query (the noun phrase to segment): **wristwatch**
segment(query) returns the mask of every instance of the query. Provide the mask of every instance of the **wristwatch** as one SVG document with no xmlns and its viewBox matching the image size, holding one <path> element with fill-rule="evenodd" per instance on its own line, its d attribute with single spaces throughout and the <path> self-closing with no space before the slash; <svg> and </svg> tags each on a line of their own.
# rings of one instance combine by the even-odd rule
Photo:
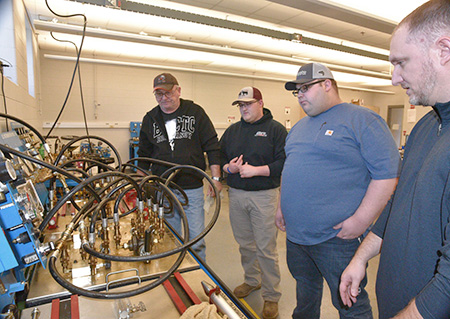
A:
<svg viewBox="0 0 450 319">
<path fill-rule="evenodd" d="M 220 177 L 213 176 L 210 178 L 216 181 L 219 181 L 220 183 L 221 179 Z"/>
</svg>

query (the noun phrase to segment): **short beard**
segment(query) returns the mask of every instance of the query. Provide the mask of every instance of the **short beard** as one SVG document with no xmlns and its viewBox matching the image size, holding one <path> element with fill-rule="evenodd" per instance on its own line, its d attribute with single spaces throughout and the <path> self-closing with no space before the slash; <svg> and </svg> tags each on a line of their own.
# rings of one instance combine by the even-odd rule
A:
<svg viewBox="0 0 450 319">
<path fill-rule="evenodd" d="M 422 65 L 422 82 L 419 89 L 421 89 L 415 95 L 411 95 L 409 101 L 413 105 L 433 106 L 431 105 L 434 104 L 430 102 L 431 94 L 435 87 L 436 81 L 436 73 L 434 68 L 430 60 L 426 60 Z"/>
</svg>

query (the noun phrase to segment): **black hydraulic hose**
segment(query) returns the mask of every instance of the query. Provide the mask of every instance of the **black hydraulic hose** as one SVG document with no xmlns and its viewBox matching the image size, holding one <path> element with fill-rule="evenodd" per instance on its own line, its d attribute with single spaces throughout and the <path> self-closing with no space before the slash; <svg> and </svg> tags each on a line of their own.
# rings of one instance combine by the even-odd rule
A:
<svg viewBox="0 0 450 319">
<path fill-rule="evenodd" d="M 103 138 L 98 136 L 94 136 L 90 135 L 91 136 L 84 136 L 78 137 L 73 139 L 62 148 L 56 159 L 54 163 L 54 165 L 58 165 L 59 162 L 67 149 L 75 143 L 81 140 L 89 138 L 92 139 L 96 139 L 101 141 L 107 144 L 113 151 L 116 157 L 118 162 L 119 171 L 122 165 L 122 163 L 120 155 L 116 148 L 108 141 L 107 140 Z M 91 145 L 88 146 L 91 147 Z"/>
<path fill-rule="evenodd" d="M 72 171 L 77 172 L 83 175 L 84 178 L 89 178 L 90 176 L 84 171 L 80 169 L 73 167 L 69 167 L 67 168 L 63 168 L 67 171 L 70 172 Z M 72 204 L 77 211 L 81 209 L 80 208 L 75 201 L 71 198 L 70 200 Z M 50 185 L 52 186 L 56 178 L 57 177 L 52 177 Z M 63 165 L 59 166 L 62 168 L 65 166 Z"/>
<path fill-rule="evenodd" d="M 39 138 L 44 145 L 46 142 L 43 136 L 32 126 L 26 122 L 18 118 L 8 114 L 2 113 L 0 113 L 0 117 L 7 118 L 14 121 L 19 123 L 25 126 L 30 129 L 33 133 L 35 133 L 38 138 Z"/>
<path fill-rule="evenodd" d="M 97 218 L 99 210 L 103 208 L 103 206 L 107 204 L 109 202 L 115 200 L 115 198 L 111 197 L 104 197 L 101 202 L 97 204 L 92 214 L 90 224 L 90 233 L 94 233 L 95 231 L 95 225 L 97 221 Z M 107 216 L 105 216 L 103 214 L 104 211 L 106 215 L 106 214 L 105 210 L 102 210 L 102 214 L 102 218 L 107 218 Z"/>
<path fill-rule="evenodd" d="M 178 164 L 169 162 L 153 158 L 143 157 L 135 157 L 126 162 L 127 164 L 132 162 L 139 161 L 149 162 L 153 164 L 157 164 L 163 166 L 172 167 L 177 167 L 180 165 Z M 177 188 L 180 192 L 185 200 L 185 204 L 182 205 L 187 205 L 188 203 L 188 199 L 184 191 L 176 184 L 172 184 L 175 185 L 174 188 Z M 163 202 L 164 196 L 160 196 L 160 198 L 158 201 L 162 207 L 164 205 Z"/>
<path fill-rule="evenodd" d="M 82 174 L 84 178 L 89 178 L 90 176 L 87 172 L 78 168 L 74 167 L 68 167 L 64 169 L 67 171 L 72 172 L 76 172 Z M 59 166 L 62 167 L 64 167 L 64 165 Z"/>
<path fill-rule="evenodd" d="M 99 174 L 92 177 L 90 179 L 95 181 L 95 180 L 107 177 L 108 176 L 115 175 L 119 175 L 121 178 L 114 180 L 111 182 L 99 192 L 97 194 L 98 197 L 105 191 L 107 190 L 115 184 L 116 184 L 122 181 L 123 179 L 128 177 L 126 174 L 118 172 L 105 172 L 100 174 Z M 102 209 L 102 215 L 106 216 L 106 213 L 104 209 L 103 210 L 103 205 L 99 205 L 99 209 Z M 88 203 L 90 206 L 96 198 L 92 198 Z M 138 184 L 134 182 L 135 181 L 129 179 L 134 185 L 134 187 L 138 186 Z M 88 184 L 91 183 L 86 180 L 82 182 Z M 108 194 L 108 196 L 111 196 L 114 192 L 114 191 Z M 72 189 L 71 193 L 74 194 Z M 101 202 L 99 198 L 98 202 Z M 63 199 L 60 200 L 63 201 Z"/>
<path fill-rule="evenodd" d="M 186 194 L 182 188 L 177 184 L 171 181 L 170 180 L 168 184 L 170 188 L 175 189 L 178 191 L 183 198 L 184 202 L 181 202 L 182 206 L 184 206 L 188 205 L 189 201 L 189 200 Z M 165 183 L 164 179 L 156 175 L 151 175 L 144 177 L 140 182 L 140 188 L 142 189 L 144 186 L 144 184 L 151 180 L 154 180 L 159 183 Z M 164 202 L 164 196 L 161 196 L 161 198 L 159 201 L 160 206 L 163 206 Z M 171 210 L 172 206 L 171 204 L 168 209 Z M 155 198 L 155 203 L 159 200 Z"/>
<path fill-rule="evenodd" d="M 59 173 L 79 183 L 83 182 L 79 178 L 69 173 L 63 169 L 35 158 L 27 155 L 21 152 L 7 146 L 3 144 L 0 144 L 0 148 L 3 152 L 10 153 L 35 163 L 43 166 Z M 57 204 L 45 217 L 42 223 L 40 224 L 39 229 L 42 233 L 48 223 L 58 210 L 62 207 L 69 197 L 66 198 L 67 194 L 62 201 L 62 198 Z M 86 187 L 100 202 L 100 198 L 95 191 L 91 186 L 87 185 Z M 74 195 L 72 194 L 70 197 Z"/>
<path fill-rule="evenodd" d="M 61 168 L 35 158 L 26 154 L 9 147 L 3 144 L 0 144 L 0 150 L 6 153 L 10 153 L 17 156 L 25 159 L 29 161 L 45 167 L 57 172 L 79 183 L 81 180 L 77 177 L 69 173 L 65 170 Z"/>
<path fill-rule="evenodd" d="M 143 169 L 136 165 L 135 165 L 127 162 L 123 164 L 122 167 L 121 171 L 124 172 L 125 172 L 126 167 L 130 167 L 140 171 L 141 172 L 146 175 L 151 175 L 144 169 Z"/>
<path fill-rule="evenodd" d="M 98 166 L 104 169 L 109 171 L 113 171 L 115 169 L 110 166 L 106 164 L 99 161 L 87 158 L 82 158 L 78 159 L 75 159 L 69 160 L 58 166 L 62 167 L 69 166 L 69 165 L 78 162 L 83 162 L 90 163 L 94 164 L 90 166 L 86 171 L 89 170 L 90 167 Z"/>
<path fill-rule="evenodd" d="M 158 202 L 158 195 L 156 194 L 160 193 L 161 195 L 161 199 L 159 203 L 159 205 L 165 209 L 165 214 L 167 210 L 170 213 L 173 209 L 173 205 L 172 203 L 167 196 L 160 188 L 161 187 L 156 187 L 159 185 L 164 184 L 164 180 L 162 180 L 159 176 L 153 175 L 149 175 L 141 180 L 140 183 L 140 187 L 143 192 L 147 195 L 147 190 L 144 190 L 144 186 L 151 187 L 152 187 L 155 192 L 155 197 L 153 202 L 156 203 Z M 171 187 L 172 186 L 176 185 L 177 186 L 172 188 L 177 188 L 183 196 L 185 200 L 185 202 L 180 204 L 183 206 L 187 205 L 187 197 L 184 191 L 177 185 L 173 183 L 171 183 Z M 155 185 L 150 186 L 145 184 L 152 180 L 155 184 Z M 168 203 L 168 206 L 164 206 L 164 203 Z M 164 199 L 168 199 L 165 202 Z"/>
<path fill-rule="evenodd" d="M 87 216 L 92 213 L 92 211 L 97 207 L 93 205 L 94 199 L 91 200 L 91 201 L 87 203 L 73 216 L 72 221 L 74 224 L 75 226 L 74 228 L 75 230 L 78 226 L 79 221 L 83 219 Z"/>
<path fill-rule="evenodd" d="M 47 214 L 39 227 L 40 231 L 43 231 L 51 219 L 62 206 L 65 201 L 72 196 L 81 189 L 87 186 L 97 180 L 100 179 L 111 176 L 118 176 L 130 180 L 131 184 L 137 189 L 139 189 L 139 185 L 132 179 L 127 175 L 123 173 L 115 171 L 110 172 L 106 172 L 100 173 L 85 180 L 80 182 L 77 186 L 73 187 L 71 191 L 64 196 L 52 210 L 52 211 Z M 138 196 L 140 201 L 142 201 L 142 196 L 138 191 Z M 99 197 L 98 199 L 99 203 L 101 200 Z M 94 190 L 95 195 L 98 196 L 97 194 Z"/>
<path fill-rule="evenodd" d="M 96 205 L 92 205 L 95 204 L 96 198 L 92 197 L 73 218 L 72 221 L 75 224 L 74 229 L 78 228 L 78 224 L 79 220 L 86 218 L 89 214 L 91 214 L 94 209 L 96 209 Z M 113 181 L 102 189 L 103 190 L 98 191 L 98 195 L 100 195 L 109 188 L 112 184 L 116 183 L 116 181 Z M 103 208 L 100 209 L 104 210 Z"/>
<path fill-rule="evenodd" d="M 167 214 L 173 211 L 174 206 L 167 194 L 162 190 L 160 186 L 158 189 L 157 185 L 165 184 L 163 183 L 157 182 L 156 181 L 156 185 L 147 185 L 146 186 L 146 187 L 150 187 L 154 190 L 155 194 L 155 196 L 152 202 L 157 203 L 158 203 L 158 197 L 161 197 L 161 202 L 157 205 L 164 208 L 164 214 Z M 181 205 L 185 207 L 186 204 L 180 201 Z M 157 195 L 161 193 L 161 196 Z"/>
<path fill-rule="evenodd" d="M 39 230 L 42 232 L 46 227 L 49 222 L 58 211 L 67 201 L 70 198 L 77 192 L 78 192 L 80 188 L 76 188 L 82 183 L 79 183 L 76 187 L 72 188 L 72 190 L 62 197 L 54 207 L 48 212 L 39 226 Z M 99 196 L 93 190 L 93 194 L 98 197 L 99 201 L 101 200 Z M 83 185 L 83 187 L 85 186 L 87 187 L 91 187 L 89 186 Z M 77 190 L 75 192 L 74 189 L 76 189 Z"/>
<path fill-rule="evenodd" d="M 148 291 L 160 285 L 171 276 L 180 265 L 184 258 L 187 251 L 183 250 L 175 262 L 169 270 L 163 275 L 155 281 L 149 284 L 139 288 L 134 289 L 130 291 L 113 293 L 109 292 L 104 293 L 87 290 L 76 286 L 72 284 L 65 279 L 61 275 L 58 271 L 55 264 L 57 259 L 55 255 L 51 255 L 48 261 L 48 268 L 50 273 L 57 283 L 72 293 L 80 295 L 91 298 L 102 299 L 118 299 L 131 297 Z"/>
<path fill-rule="evenodd" d="M 130 165 L 129 163 L 136 161 L 147 161 L 152 163 L 170 167 L 178 167 L 179 164 L 177 164 L 157 159 L 151 158 L 141 157 L 137 157 L 131 159 L 124 164 L 125 165 Z M 189 201 L 187 196 L 182 188 L 178 185 L 177 184 L 170 181 L 170 187 L 178 190 L 182 197 L 183 197 L 184 201 L 182 204 L 184 206 L 188 205 Z M 144 170 L 143 170 L 148 176 L 146 176 L 140 183 L 140 185 L 141 189 L 143 185 L 146 181 L 146 178 L 149 176 L 154 176 L 151 178 L 158 175 L 150 175 Z M 164 196 L 161 196 L 160 200 L 159 201 L 160 206 L 164 206 Z M 168 206 L 170 207 L 166 207 L 167 210 L 171 211 L 171 205 Z M 163 180 L 162 179 L 158 177 L 161 182 Z"/>
<path fill-rule="evenodd" d="M 78 211 L 76 215 L 72 218 L 72 222 L 75 224 L 75 228 L 79 227 L 78 226 L 78 219 L 83 219 L 93 211 L 96 207 L 97 206 L 91 206 L 97 201 L 97 197 L 91 197 L 83 206 L 80 210 L 80 208 L 77 209 Z M 117 182 L 118 181 L 113 181 L 102 189 L 97 192 L 98 198 L 100 198 L 101 194 L 108 189 L 109 189 L 110 185 L 111 185 Z M 71 197 L 70 200 L 74 205 L 73 197 Z M 100 209 L 104 210 L 103 208 Z M 87 211 L 85 210 L 90 209 Z"/>
<path fill-rule="evenodd" d="M 98 258 L 113 261 L 143 261 L 156 259 L 168 256 L 176 253 L 186 248 L 191 246 L 201 240 L 212 228 L 218 218 L 220 210 L 220 206 L 219 193 L 210 177 L 203 171 L 196 167 L 188 165 L 180 165 L 171 168 L 169 172 L 162 173 L 162 175 L 170 174 L 174 171 L 180 169 L 190 169 L 198 172 L 204 176 L 213 188 L 216 200 L 215 201 L 216 207 L 209 223 L 201 233 L 188 242 L 169 251 L 149 256 L 131 256 L 127 257 L 123 256 L 114 256 L 97 252 L 86 244 L 82 245 L 83 249 L 90 254 Z M 183 223 L 186 217 L 179 201 L 170 189 L 164 184 L 159 185 L 165 189 L 163 190 L 172 196 L 181 215 Z M 170 183 L 170 180 L 166 180 L 166 184 Z M 186 237 L 186 228 L 185 226 L 184 231 Z"/>
<path fill-rule="evenodd" d="M 130 163 L 136 161 L 151 162 L 152 164 L 156 164 L 164 166 L 173 167 L 179 165 L 174 163 L 173 163 L 157 159 L 145 157 L 135 157 L 126 162 L 126 163 Z"/>
<path fill-rule="evenodd" d="M 114 206 L 113 213 L 115 214 L 119 214 L 120 219 L 121 218 L 124 217 L 128 215 L 132 212 L 136 211 L 137 207 L 136 206 L 130 210 L 127 204 L 125 202 L 126 207 L 128 208 L 128 212 L 121 214 L 120 215 L 119 212 L 119 207 L 121 202 L 128 192 L 134 188 L 130 187 L 129 188 L 120 193 L 117 198 Z"/>
<path fill-rule="evenodd" d="M 201 233 L 191 240 L 197 242 L 202 238 L 211 230 L 213 226 L 216 222 L 219 216 L 220 209 L 221 203 L 219 197 L 220 195 L 211 178 L 202 170 L 194 166 L 188 165 L 180 165 L 171 168 L 164 172 L 161 176 L 163 179 L 167 175 L 171 175 L 172 179 L 175 176 L 170 174 L 175 171 L 181 169 L 188 169 L 193 170 L 204 176 L 208 182 L 212 187 L 214 191 L 215 203 L 215 210 L 213 214 L 209 223 Z M 166 181 L 166 185 L 171 182 L 169 177 Z"/>
<path fill-rule="evenodd" d="M 92 255 L 102 259 L 120 261 L 133 261 L 139 259 L 135 261 L 145 261 L 165 257 L 181 251 L 181 253 L 176 261 L 170 269 L 162 277 L 148 285 L 130 291 L 114 293 L 103 293 L 86 290 L 79 287 L 75 286 L 64 279 L 59 273 L 56 267 L 56 261 L 59 251 L 50 256 L 49 261 L 49 270 L 53 278 L 63 287 L 73 293 L 79 294 L 91 298 L 104 299 L 127 298 L 147 291 L 158 286 L 163 282 L 178 268 L 185 256 L 187 247 L 189 247 L 206 235 L 212 227 L 216 221 L 220 210 L 220 202 L 218 199 L 218 192 L 210 178 L 204 174 L 214 189 L 216 197 L 216 209 L 213 217 L 210 222 L 202 233 L 191 241 L 187 241 L 189 237 L 189 233 L 187 219 L 182 209 L 181 204 L 177 198 L 165 184 L 159 184 L 172 198 L 181 214 L 184 232 L 183 245 L 164 253 L 147 256 L 133 257 L 128 257 L 112 256 L 96 252 L 95 250 L 90 248 L 89 244 L 85 242 L 81 245 L 84 250 Z M 142 194 L 141 189 L 137 188 L 138 195 Z M 105 173 L 100 173 L 107 175 L 110 171 Z M 170 179 L 167 183 L 169 185 Z"/>
<path fill-rule="evenodd" d="M 23 125 L 32 131 L 38 138 L 44 146 L 44 150 L 49 154 L 49 150 L 45 147 L 48 147 L 47 144 L 46 140 L 44 138 L 37 129 L 36 129 L 28 123 L 18 118 L 8 114 L 2 113 L 0 113 L 0 117 L 6 118 L 14 121 L 19 123 Z"/>
<path fill-rule="evenodd" d="M 103 208 L 103 207 L 106 203 L 115 199 L 116 198 L 112 197 L 114 194 L 123 188 L 128 186 L 130 184 L 126 183 L 128 184 L 122 184 L 117 187 L 109 193 L 108 194 L 101 202 L 97 204 L 97 207 L 94 212 L 91 218 L 90 230 L 91 234 L 95 232 L 95 224 L 97 220 L 98 210 L 102 209 L 102 214 L 102 218 L 107 218 L 106 212 Z M 122 180 L 117 180 L 116 183 L 120 182 Z M 134 187 L 130 187 L 131 190 Z"/>
<path fill-rule="evenodd" d="M 54 190 L 55 185 L 56 187 L 56 183 L 57 177 L 55 176 L 51 178 L 49 183 L 50 187 L 49 191 Z M 70 199 L 71 202 L 74 207 L 77 211 L 81 209 L 80 208 L 74 200 Z M 66 171 L 71 171 L 67 169 L 66 169 Z"/>
<path fill-rule="evenodd" d="M 119 218 L 121 218 L 125 217 L 134 212 L 137 210 L 137 207 L 133 207 L 135 208 L 130 209 L 126 212 L 123 213 L 119 215 Z"/>
<path fill-rule="evenodd" d="M 201 239 L 196 237 L 194 240 L 188 241 L 189 235 L 188 222 L 180 203 L 176 197 L 166 185 L 162 184 L 161 185 L 172 197 L 177 207 L 181 212 L 182 223 L 184 232 L 183 245 L 175 247 L 171 250 L 164 252 L 156 254 L 145 256 L 117 256 L 101 253 L 90 247 L 89 243 L 82 243 L 81 247 L 89 254 L 101 259 L 105 260 L 123 262 L 136 262 L 147 261 L 161 258 L 169 256 L 177 253 L 181 251 L 186 249 L 194 244 Z"/>
<path fill-rule="evenodd" d="M 119 182 L 123 180 L 121 179 L 117 179 L 119 180 L 114 180 L 110 182 L 97 192 L 97 193 L 99 196 L 105 192 L 106 191 L 110 189 L 113 185 L 118 183 Z M 94 198 L 90 198 L 89 201 L 82 207 L 87 207 L 93 204 L 96 200 L 96 198 L 92 197 Z M 75 216 L 72 220 L 75 224 L 75 228 L 77 228 L 78 227 L 77 222 Z M 88 212 L 86 212 L 82 218 L 83 219 L 90 213 L 92 212 L 90 211 Z M 131 211 L 135 211 L 136 210 L 136 206 L 135 208 Z M 124 185 L 126 186 L 130 185 L 128 184 Z M 134 187 L 129 187 L 132 188 Z"/>
</svg>

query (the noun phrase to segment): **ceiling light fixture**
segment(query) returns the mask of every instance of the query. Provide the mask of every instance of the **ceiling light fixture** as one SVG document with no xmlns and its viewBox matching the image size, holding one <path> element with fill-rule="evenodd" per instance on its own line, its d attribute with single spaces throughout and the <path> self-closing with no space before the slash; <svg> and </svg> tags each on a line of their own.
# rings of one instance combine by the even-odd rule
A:
<svg viewBox="0 0 450 319">
<path fill-rule="evenodd" d="M 139 67 L 144 68 L 159 69 L 169 71 L 182 71 L 194 73 L 211 74 L 254 79 L 275 81 L 280 82 L 285 82 L 291 80 L 291 78 L 281 78 L 237 73 L 208 70 L 193 68 L 174 66 L 151 64 L 131 62 L 119 61 L 102 59 L 84 58 L 80 58 L 80 62 L 102 64 L 117 65 Z M 343 85 L 339 85 L 340 88 L 345 89 L 375 93 L 392 95 L 396 92 L 390 91 L 373 89 L 367 88 L 355 87 Z M 64 56 L 51 54 L 44 54 L 44 57 L 48 59 L 71 61 L 76 61 L 75 57 Z"/>
<path fill-rule="evenodd" d="M 114 31 L 88 27 L 86 30 L 86 36 L 91 37 L 130 42 L 145 44 L 161 45 L 173 48 L 178 48 L 212 53 L 223 54 L 239 57 L 282 63 L 297 64 L 301 61 L 297 58 L 253 51 L 249 50 L 238 49 L 179 40 L 176 40 L 169 36 L 153 37 L 155 36 L 143 36 L 124 32 Z M 77 35 L 81 34 L 82 28 L 78 26 L 59 23 L 56 25 L 43 21 L 35 20 L 33 25 L 39 30 L 68 33 Z M 390 76 L 380 72 L 361 69 L 328 63 L 324 63 L 334 71 L 348 72 L 349 73 L 390 80 Z M 304 62 L 308 63 L 309 60 Z"/>
</svg>

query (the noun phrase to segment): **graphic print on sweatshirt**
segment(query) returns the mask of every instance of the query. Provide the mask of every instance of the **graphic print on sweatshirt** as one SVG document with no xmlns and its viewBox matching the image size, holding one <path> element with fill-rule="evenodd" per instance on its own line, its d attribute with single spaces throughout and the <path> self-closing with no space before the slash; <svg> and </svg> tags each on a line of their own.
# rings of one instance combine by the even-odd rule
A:
<svg viewBox="0 0 450 319">
<path fill-rule="evenodd" d="M 267 137 L 267 132 L 259 131 L 257 133 L 256 131 L 255 137 Z"/>
<path fill-rule="evenodd" d="M 165 142 L 168 138 L 172 152 L 175 148 L 175 140 L 180 139 L 191 139 L 195 131 L 195 117 L 193 116 L 181 115 L 183 116 L 179 116 L 175 119 L 167 121 L 165 124 L 167 135 L 167 139 L 163 134 L 157 123 L 153 123 L 154 129 L 154 137 L 157 143 Z"/>
</svg>

